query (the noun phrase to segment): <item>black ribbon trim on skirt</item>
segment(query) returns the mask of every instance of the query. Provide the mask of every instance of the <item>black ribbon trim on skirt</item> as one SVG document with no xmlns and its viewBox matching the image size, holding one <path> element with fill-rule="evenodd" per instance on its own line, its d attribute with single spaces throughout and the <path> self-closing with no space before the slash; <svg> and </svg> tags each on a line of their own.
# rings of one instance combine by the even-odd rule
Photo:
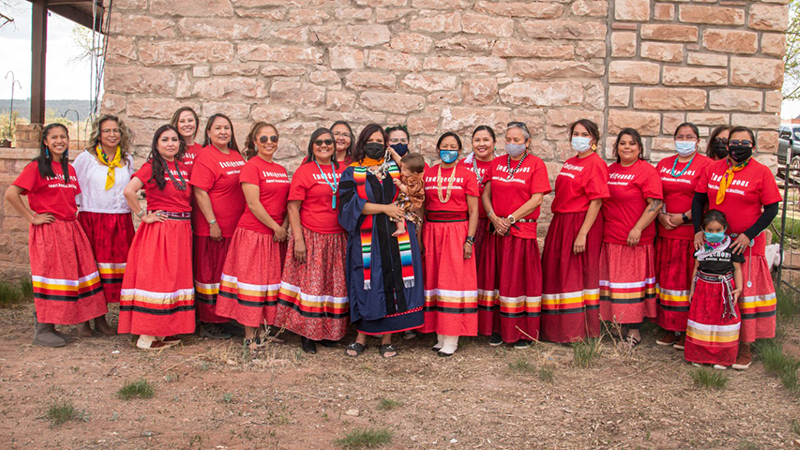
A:
<svg viewBox="0 0 800 450">
<path fill-rule="evenodd" d="M 584 313 L 588 307 L 584 308 L 585 307 L 579 307 L 575 308 L 561 309 L 553 310 L 549 310 L 542 309 L 542 315 L 562 315 L 577 314 Z"/>
<path fill-rule="evenodd" d="M 39 293 L 34 292 L 34 299 L 53 301 L 57 301 L 76 302 L 81 299 L 89 297 L 99 293 L 103 292 L 102 286 L 98 286 L 98 287 L 86 292 L 68 296 L 64 295 L 58 295 Z"/>
<path fill-rule="evenodd" d="M 267 301 L 266 300 L 260 301 L 252 301 L 240 299 L 236 294 L 228 293 L 230 292 L 220 290 L 218 295 L 229 299 L 236 300 L 238 304 L 244 306 L 252 307 L 277 306 L 277 300 Z"/>
<path fill-rule="evenodd" d="M 213 295 L 207 296 L 204 294 L 195 293 L 195 300 L 198 302 L 205 304 L 211 305 L 215 305 L 217 302 L 217 295 Z"/>
<path fill-rule="evenodd" d="M 423 312 L 431 312 L 435 311 L 440 313 L 453 314 L 473 314 L 478 312 L 478 308 L 453 308 L 434 306 L 436 307 L 427 307 L 423 308 Z"/>
<path fill-rule="evenodd" d="M 121 306 L 120 311 L 141 313 L 145 314 L 163 316 L 171 315 L 180 312 L 185 312 L 194 311 L 195 309 L 194 305 L 185 305 L 167 309 L 157 309 L 138 306 Z"/>
<path fill-rule="evenodd" d="M 351 317 L 349 311 L 340 314 L 324 313 L 315 313 L 309 312 L 304 310 L 294 303 L 279 299 L 278 302 L 279 305 L 287 307 L 293 310 L 299 314 L 304 317 L 311 318 L 320 318 L 343 319 Z"/>
<path fill-rule="evenodd" d="M 123 280 L 123 278 L 103 278 L 101 275 L 101 283 L 104 284 L 121 284 Z"/>
<path fill-rule="evenodd" d="M 771 311 L 760 312 L 754 313 L 744 314 L 740 314 L 742 320 L 752 319 L 765 318 L 772 317 L 776 315 L 776 309 Z"/>
<path fill-rule="evenodd" d="M 627 299 L 614 299 L 609 296 L 600 296 L 600 300 L 604 301 L 608 301 L 614 304 L 635 304 L 644 302 L 647 299 L 653 299 L 657 296 L 654 292 L 653 294 L 647 294 L 644 296 L 635 298 Z"/>
<path fill-rule="evenodd" d="M 489 306 L 483 305 L 479 305 L 478 308 L 478 310 L 483 311 L 492 311 L 499 310 L 499 305 L 493 305 Z"/>
<path fill-rule="evenodd" d="M 658 306 L 658 307 L 666 311 L 679 312 L 688 312 L 690 311 L 690 307 L 679 307 L 661 304 L 659 301 Z"/>
<path fill-rule="evenodd" d="M 500 312 L 500 316 L 503 318 L 511 319 L 531 317 L 532 318 L 540 317 L 541 313 L 537 312 L 531 313 L 521 312 L 523 313 L 506 313 Z"/>
</svg>

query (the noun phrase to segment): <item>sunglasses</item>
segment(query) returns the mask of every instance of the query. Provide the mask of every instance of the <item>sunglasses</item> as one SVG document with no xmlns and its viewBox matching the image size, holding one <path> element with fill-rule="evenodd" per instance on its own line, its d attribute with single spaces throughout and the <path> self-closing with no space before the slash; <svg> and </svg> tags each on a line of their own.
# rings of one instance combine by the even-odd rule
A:
<svg viewBox="0 0 800 450">
<path fill-rule="evenodd" d="M 277 143 L 279 138 L 275 135 L 271 136 L 261 136 L 258 140 L 262 143 L 266 143 L 269 141 L 274 142 L 272 143 Z"/>
<path fill-rule="evenodd" d="M 753 142 L 749 140 L 742 140 L 740 141 L 736 140 L 732 140 L 727 143 L 731 146 L 744 146 L 749 147 L 753 146 Z"/>
<path fill-rule="evenodd" d="M 334 144 L 334 140 L 330 139 L 327 139 L 323 140 L 316 140 L 312 143 L 315 145 L 319 147 L 320 147 L 324 144 L 325 145 L 330 146 Z"/>
</svg>

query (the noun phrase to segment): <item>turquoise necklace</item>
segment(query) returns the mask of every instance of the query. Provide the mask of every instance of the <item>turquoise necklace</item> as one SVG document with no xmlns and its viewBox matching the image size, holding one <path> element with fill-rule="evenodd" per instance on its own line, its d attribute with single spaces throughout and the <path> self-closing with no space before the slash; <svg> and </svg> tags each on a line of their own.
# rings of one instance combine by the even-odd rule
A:
<svg viewBox="0 0 800 450">
<path fill-rule="evenodd" d="M 671 171 L 670 174 L 673 178 L 678 178 L 682 176 L 688 169 L 692 163 L 697 154 L 698 153 L 695 153 L 685 167 L 676 175 L 675 172 L 679 157 L 676 157 Z"/>
<path fill-rule="evenodd" d="M 332 195 L 332 209 L 336 209 L 337 202 L 336 196 L 336 192 L 338 187 L 338 183 L 336 171 L 332 161 L 331 166 L 333 182 L 331 183 L 319 164 L 315 159 L 314 161 L 318 168 L 322 177 L 332 190 L 333 194 Z"/>
</svg>

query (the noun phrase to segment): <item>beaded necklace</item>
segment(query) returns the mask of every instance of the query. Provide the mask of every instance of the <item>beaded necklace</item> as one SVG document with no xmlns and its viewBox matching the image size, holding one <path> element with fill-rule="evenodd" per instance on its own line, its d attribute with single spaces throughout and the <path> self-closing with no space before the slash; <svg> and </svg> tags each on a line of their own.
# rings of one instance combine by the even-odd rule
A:
<svg viewBox="0 0 800 450">
<path fill-rule="evenodd" d="M 452 187 L 454 183 L 456 175 L 456 168 L 455 165 L 452 169 L 451 177 L 449 177 L 448 182 L 446 193 L 446 197 L 443 197 L 442 192 L 442 168 L 441 164 L 438 165 L 437 180 L 437 192 L 440 203 L 446 203 L 450 200 Z"/>
<path fill-rule="evenodd" d="M 525 152 L 522 157 L 519 161 L 516 167 L 512 171 L 511 166 L 511 157 L 509 154 L 507 161 L 507 166 L 508 174 L 506 179 L 509 180 L 513 179 L 513 178 L 515 174 L 520 168 L 527 156 L 527 152 Z"/>
<path fill-rule="evenodd" d="M 678 178 L 682 176 L 688 169 L 697 155 L 697 153 L 695 153 L 684 168 L 677 174 L 675 174 L 675 171 L 678 161 L 679 158 L 676 157 L 671 170 L 670 175 L 674 178 Z"/>
<path fill-rule="evenodd" d="M 314 161 L 319 170 L 321 175 L 323 179 L 329 186 L 332 190 L 332 209 L 336 209 L 337 201 L 336 196 L 336 192 L 338 188 L 338 181 L 336 171 L 333 165 L 333 161 L 331 164 L 333 182 L 329 181 L 326 175 L 316 159 Z"/>
</svg>

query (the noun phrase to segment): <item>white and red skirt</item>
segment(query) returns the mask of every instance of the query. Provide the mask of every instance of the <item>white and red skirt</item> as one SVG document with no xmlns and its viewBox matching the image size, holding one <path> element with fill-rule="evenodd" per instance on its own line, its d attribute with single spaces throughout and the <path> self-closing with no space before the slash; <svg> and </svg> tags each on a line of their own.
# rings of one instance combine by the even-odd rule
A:
<svg viewBox="0 0 800 450">
<path fill-rule="evenodd" d="M 120 299 L 120 292 L 129 252 L 135 233 L 131 213 L 114 214 L 87 212 L 83 211 L 78 214 L 78 220 L 83 228 L 91 244 L 101 279 L 105 298 L 108 303 L 118 303 Z"/>
<path fill-rule="evenodd" d="M 423 229 L 423 239 L 425 251 L 424 266 L 424 324 L 420 331 L 424 333 L 436 333 L 449 336 L 476 336 L 478 331 L 477 272 L 474 253 L 470 259 L 464 259 L 464 245 L 468 231 L 468 224 L 467 220 L 452 222 L 434 222 L 435 212 L 429 212 L 429 218 Z"/>
<path fill-rule="evenodd" d="M 643 322 L 644 318 L 656 318 L 655 283 L 654 250 L 653 244 L 639 245 L 633 247 L 623 244 L 603 243 L 600 264 L 600 316 L 602 320 L 623 324 L 637 324 Z"/>
<path fill-rule="evenodd" d="M 68 221 L 56 219 L 52 224 L 32 225 L 29 230 L 29 250 L 36 314 L 40 323 L 67 325 L 79 324 L 103 315 L 108 311 L 99 274 L 88 238 L 76 220 Z"/>
<path fill-rule="evenodd" d="M 500 236 L 488 233 L 484 241 L 478 279 L 478 332 L 482 335 L 500 334 L 504 342 L 511 343 L 521 340 L 539 339 L 542 286 L 542 271 L 537 240 L 517 237 L 512 235 Z"/>
<path fill-rule="evenodd" d="M 695 261 L 694 256 L 694 242 L 690 240 L 657 237 L 655 244 L 656 287 L 657 311 L 656 323 L 665 330 L 679 332 L 685 332 L 690 306 L 689 298 Z"/>
<path fill-rule="evenodd" d="M 233 319 L 245 326 L 257 328 L 262 325 L 271 326 L 275 324 L 278 295 L 281 281 L 281 244 L 273 240 L 273 235 L 242 228 L 237 228 L 232 238 L 222 273 L 216 309 L 216 313 L 220 316 Z"/>
<path fill-rule="evenodd" d="M 294 237 L 290 234 L 285 263 L 278 296 L 278 304 L 275 321 L 276 325 L 312 340 L 327 340 L 338 341 L 346 334 L 349 323 L 349 303 L 347 291 L 345 268 L 347 233 L 321 234 L 304 228 L 303 233 L 307 253 L 305 262 L 301 264 L 294 257 Z"/>
<path fill-rule="evenodd" d="M 555 214 L 549 228 L 542 257 L 543 281 L 541 330 L 541 339 L 552 342 L 569 343 L 600 335 L 599 294 L 600 257 L 603 234 L 603 216 L 598 214 L 597 219 L 587 235 L 585 251 L 576 255 L 573 250 L 575 240 L 585 220 L 586 212 L 579 213 Z"/>
<path fill-rule="evenodd" d="M 730 366 L 736 362 L 740 330 L 739 306 L 731 301 L 730 306 L 726 308 L 726 297 L 736 288 L 732 272 L 722 278 L 718 275 L 711 276 L 698 272 L 698 278 L 692 300 L 687 324 L 684 354 L 686 361 L 696 363 Z"/>
<path fill-rule="evenodd" d="M 741 313 L 741 341 L 751 343 L 758 339 L 769 339 L 775 337 L 776 325 L 776 313 L 777 301 L 775 288 L 770 273 L 769 266 L 764 255 L 764 242 L 761 238 L 761 249 L 747 248 L 744 253 L 745 261 L 742 265 L 743 279 L 744 284 L 743 293 L 739 301 L 739 306 Z M 759 245 L 759 240 L 757 236 L 755 245 Z"/>
<path fill-rule="evenodd" d="M 204 323 L 225 323 L 230 320 L 215 313 L 221 277 L 231 239 L 224 236 L 221 241 L 215 241 L 209 236 L 195 236 L 193 238 L 193 265 L 197 320 Z"/>
<path fill-rule="evenodd" d="M 194 333 L 195 329 L 195 307 L 191 260 L 192 248 L 192 234 L 190 216 L 183 218 L 168 218 L 164 222 L 142 223 L 136 234 L 129 254 L 127 266 L 122 284 L 118 330 L 120 334 L 129 333 L 136 335 L 169 336 Z"/>
</svg>

